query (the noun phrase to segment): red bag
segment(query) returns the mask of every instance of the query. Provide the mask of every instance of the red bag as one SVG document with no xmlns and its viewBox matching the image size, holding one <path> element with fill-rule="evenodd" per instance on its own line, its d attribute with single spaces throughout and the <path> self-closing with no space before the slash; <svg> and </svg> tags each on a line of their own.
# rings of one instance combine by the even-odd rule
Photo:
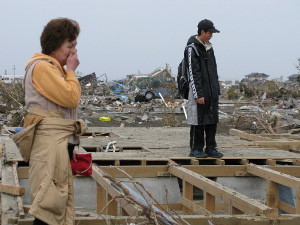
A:
<svg viewBox="0 0 300 225">
<path fill-rule="evenodd" d="M 74 150 L 73 155 L 73 159 L 70 160 L 73 175 L 77 175 L 77 174 L 85 176 L 91 176 L 92 174 L 92 154 L 90 153 L 76 153 Z"/>
</svg>

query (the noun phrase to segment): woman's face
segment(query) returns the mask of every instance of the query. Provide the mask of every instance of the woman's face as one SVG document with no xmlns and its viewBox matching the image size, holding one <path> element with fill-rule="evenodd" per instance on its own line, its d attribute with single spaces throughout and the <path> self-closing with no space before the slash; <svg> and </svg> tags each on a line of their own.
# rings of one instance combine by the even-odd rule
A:
<svg viewBox="0 0 300 225">
<path fill-rule="evenodd" d="M 65 66 L 66 64 L 67 58 L 68 58 L 70 54 L 74 55 L 77 51 L 76 47 L 77 43 L 77 39 L 74 39 L 76 40 L 69 42 L 71 41 L 66 40 L 62 45 L 61 47 L 51 53 L 50 56 L 54 57 L 61 65 L 61 66 Z"/>
</svg>

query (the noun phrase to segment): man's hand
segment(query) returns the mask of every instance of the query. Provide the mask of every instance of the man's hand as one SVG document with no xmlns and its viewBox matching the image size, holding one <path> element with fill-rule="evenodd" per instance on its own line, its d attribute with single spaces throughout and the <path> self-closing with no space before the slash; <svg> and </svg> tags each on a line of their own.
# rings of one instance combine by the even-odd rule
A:
<svg viewBox="0 0 300 225">
<path fill-rule="evenodd" d="M 67 69 L 67 71 L 75 71 L 78 66 L 80 62 L 79 62 L 77 53 L 70 53 L 70 54 L 67 59 L 66 63 Z"/>
<path fill-rule="evenodd" d="M 195 99 L 197 103 L 201 104 L 205 104 L 205 98 L 203 97 L 201 98 L 199 98 Z"/>
</svg>

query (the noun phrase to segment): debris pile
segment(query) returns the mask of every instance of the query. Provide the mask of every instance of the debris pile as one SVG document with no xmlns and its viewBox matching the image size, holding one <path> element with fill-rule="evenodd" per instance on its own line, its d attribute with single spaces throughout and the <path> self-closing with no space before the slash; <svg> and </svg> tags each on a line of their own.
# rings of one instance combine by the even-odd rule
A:
<svg viewBox="0 0 300 225">
<path fill-rule="evenodd" d="M 174 77 L 171 72 L 167 64 L 165 68 L 158 68 L 149 74 L 128 75 L 123 79 L 108 82 L 106 74 L 97 76 L 95 72 L 78 78 L 82 88 L 82 96 L 80 100 L 79 113 L 79 117 L 85 120 L 89 126 L 167 126 L 187 126 L 186 121 L 185 108 L 186 100 L 178 98 L 176 84 Z M 237 85 L 229 87 L 221 86 L 222 94 L 220 99 L 219 112 L 220 122 L 219 127 L 223 127 L 226 129 L 234 128 L 254 133 L 268 133 L 297 132 L 300 126 L 299 110 L 300 108 L 300 89 L 297 83 L 291 84 L 282 82 L 263 80 L 264 81 L 254 82 L 243 81 Z M 14 83 L 10 84 L 0 83 L 0 127 L 4 125 L 12 127 L 18 126 L 22 126 L 22 120 L 26 114 L 26 110 L 24 107 L 24 93 L 21 83 Z"/>
</svg>

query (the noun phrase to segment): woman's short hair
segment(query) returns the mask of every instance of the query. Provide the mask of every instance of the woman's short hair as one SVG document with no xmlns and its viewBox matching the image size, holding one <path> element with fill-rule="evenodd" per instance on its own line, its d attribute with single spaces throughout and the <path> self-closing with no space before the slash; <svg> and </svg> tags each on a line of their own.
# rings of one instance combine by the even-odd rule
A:
<svg viewBox="0 0 300 225">
<path fill-rule="evenodd" d="M 61 47 L 62 45 L 66 40 L 71 42 L 75 40 L 78 36 L 80 32 L 80 28 L 78 23 L 74 20 L 66 18 L 56 18 L 58 19 L 53 19 L 45 26 L 40 38 L 41 45 L 42 49 L 42 53 L 49 55 L 50 54 L 54 51 Z"/>
</svg>

